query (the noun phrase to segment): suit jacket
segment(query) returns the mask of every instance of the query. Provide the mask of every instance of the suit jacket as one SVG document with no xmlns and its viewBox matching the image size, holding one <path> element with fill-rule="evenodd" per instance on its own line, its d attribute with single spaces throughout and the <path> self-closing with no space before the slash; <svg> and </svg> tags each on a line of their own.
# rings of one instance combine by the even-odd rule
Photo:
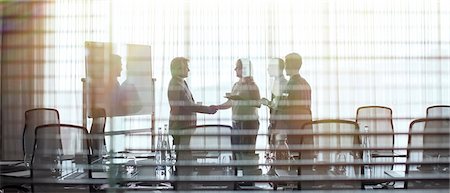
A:
<svg viewBox="0 0 450 193">
<path fill-rule="evenodd" d="M 290 79 L 287 84 L 286 89 L 287 96 L 287 100 L 290 106 L 294 106 L 293 110 L 294 109 L 301 108 L 306 108 L 310 109 L 311 105 L 311 88 L 307 81 L 299 75 L 295 75 L 290 78 Z"/>
<path fill-rule="evenodd" d="M 173 130 L 177 130 L 189 127 L 193 127 L 196 126 L 197 116 L 196 118 L 196 113 L 207 113 L 208 109 L 208 106 L 197 105 L 194 100 L 192 95 L 185 81 L 181 78 L 176 77 L 172 77 L 169 84 L 168 92 L 168 96 L 170 108 L 169 128 Z M 174 136 L 175 142 L 177 142 L 177 136 Z"/>
<path fill-rule="evenodd" d="M 286 89 L 282 98 L 279 105 L 279 113 L 281 116 L 281 118 L 277 120 L 276 128 L 283 129 L 301 129 L 303 125 L 307 122 L 312 120 L 311 108 L 311 88 L 307 81 L 299 75 L 295 75 L 290 78 L 287 84 Z M 298 144 L 302 141 L 301 136 L 292 135 L 288 135 L 288 144 Z"/>
</svg>

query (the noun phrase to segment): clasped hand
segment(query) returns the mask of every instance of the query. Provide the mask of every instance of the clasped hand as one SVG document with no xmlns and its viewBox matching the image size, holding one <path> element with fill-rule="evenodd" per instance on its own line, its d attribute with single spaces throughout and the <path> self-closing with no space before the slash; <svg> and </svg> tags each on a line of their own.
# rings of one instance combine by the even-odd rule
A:
<svg viewBox="0 0 450 193">
<path fill-rule="evenodd" d="M 208 108 L 208 113 L 211 114 L 215 114 L 218 110 L 219 109 L 218 106 L 214 105 L 210 105 Z"/>
</svg>

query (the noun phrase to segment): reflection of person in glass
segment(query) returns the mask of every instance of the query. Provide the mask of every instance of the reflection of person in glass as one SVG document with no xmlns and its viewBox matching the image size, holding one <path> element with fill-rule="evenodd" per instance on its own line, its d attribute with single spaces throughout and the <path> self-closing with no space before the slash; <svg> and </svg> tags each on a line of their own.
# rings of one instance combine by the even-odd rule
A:
<svg viewBox="0 0 450 193">
<path fill-rule="evenodd" d="M 244 72 L 251 69 L 251 64 L 249 60 L 239 59 L 236 63 L 235 71 L 239 81 L 234 84 L 232 88 L 231 94 L 227 94 L 228 101 L 216 107 L 219 109 L 225 109 L 232 108 L 232 112 L 233 130 L 244 130 L 252 133 L 252 135 L 247 134 L 240 136 L 232 136 L 232 140 L 231 143 L 235 145 L 242 145 L 255 146 L 257 134 L 259 127 L 259 118 L 257 109 L 260 105 L 259 101 L 260 97 L 259 89 L 249 72 Z M 234 153 L 237 159 L 251 159 L 255 156 L 254 148 L 248 148 L 247 150 Z"/>
<path fill-rule="evenodd" d="M 287 82 L 283 72 L 284 72 L 285 64 L 283 60 L 279 58 L 273 58 L 269 60 L 268 73 L 271 78 L 271 84 L 270 88 L 271 92 L 271 100 L 264 98 L 261 99 L 261 104 L 266 105 L 270 110 L 270 114 L 268 131 L 271 133 L 269 139 L 269 144 L 275 147 L 277 151 L 273 152 L 276 160 L 288 160 L 290 156 L 289 153 L 286 136 L 286 133 L 278 133 L 277 128 L 277 122 L 280 121 L 279 116 L 280 115 L 278 107 L 279 102 L 282 98 Z M 275 167 L 271 167 L 268 173 L 269 175 L 273 175 L 275 171 Z M 276 168 L 287 169 L 290 167 L 277 167 Z"/>
<path fill-rule="evenodd" d="M 120 89 L 120 100 L 122 104 L 122 114 L 132 114 L 137 112 L 141 110 L 143 106 L 137 90 L 134 84 L 131 80 L 130 76 L 128 76 L 126 80 L 121 84 Z M 128 70 L 127 73 L 128 75 Z"/>
<path fill-rule="evenodd" d="M 279 58 L 275 58 L 270 60 L 270 63 L 268 67 L 268 73 L 271 78 L 272 78 L 271 87 L 271 100 L 264 98 L 261 99 L 261 104 L 263 104 L 269 107 L 270 109 L 270 121 L 269 130 L 274 129 L 276 129 L 276 120 L 275 116 L 277 116 L 278 104 L 286 87 L 287 81 L 283 74 L 284 68 L 285 65 L 283 60 Z"/>
<path fill-rule="evenodd" d="M 136 104 L 139 99 L 135 86 L 127 81 L 125 81 L 121 86 L 117 79 L 117 78 L 121 76 L 122 66 L 121 57 L 117 55 L 112 54 L 110 58 L 111 62 L 110 61 L 111 65 L 109 69 L 109 73 L 108 80 L 105 84 L 105 95 L 107 110 L 107 114 L 111 116 L 114 115 L 127 115 L 134 112 L 138 111 L 142 108 L 140 104 Z"/>
</svg>

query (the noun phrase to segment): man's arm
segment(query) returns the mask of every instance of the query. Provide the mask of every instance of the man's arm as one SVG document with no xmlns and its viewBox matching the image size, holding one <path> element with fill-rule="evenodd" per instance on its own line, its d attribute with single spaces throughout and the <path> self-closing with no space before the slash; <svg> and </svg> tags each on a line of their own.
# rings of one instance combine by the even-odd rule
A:
<svg viewBox="0 0 450 193">
<path fill-rule="evenodd" d="M 188 108 L 190 108 L 192 112 L 202 113 L 209 114 L 213 114 L 217 112 L 217 110 L 214 105 L 208 106 L 206 106 L 194 104 L 193 105 Z"/>
<path fill-rule="evenodd" d="M 227 100 L 227 101 L 219 105 L 215 106 L 218 110 L 222 110 L 231 108 L 232 104 L 232 100 L 230 99 Z"/>
<path fill-rule="evenodd" d="M 176 114 L 183 114 L 192 112 L 213 114 L 217 111 L 214 108 L 206 106 L 195 104 L 195 103 L 186 93 L 186 92 L 190 92 L 189 90 L 185 90 L 185 88 L 181 85 L 177 83 L 169 85 L 169 89 L 168 94 L 170 106 L 172 107 L 172 111 L 175 111 Z"/>
</svg>

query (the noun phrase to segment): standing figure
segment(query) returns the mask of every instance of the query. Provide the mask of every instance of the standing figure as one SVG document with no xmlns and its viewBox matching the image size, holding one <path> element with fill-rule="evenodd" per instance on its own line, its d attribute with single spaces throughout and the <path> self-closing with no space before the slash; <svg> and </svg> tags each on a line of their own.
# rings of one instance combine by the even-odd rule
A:
<svg viewBox="0 0 450 193">
<path fill-rule="evenodd" d="M 132 114 L 139 111 L 142 107 L 140 103 L 140 99 L 134 84 L 126 79 L 122 84 L 118 81 L 118 77 L 123 78 L 121 75 L 123 70 L 122 67 L 122 57 L 116 54 L 111 54 L 108 59 L 110 60 L 105 62 L 108 66 L 105 68 L 96 64 L 91 61 L 91 65 L 90 68 L 98 68 L 90 70 L 93 73 L 89 75 L 90 83 L 90 90 L 92 109 L 104 109 L 107 116 L 119 116 Z"/>
<path fill-rule="evenodd" d="M 236 75 L 240 80 L 233 85 L 231 93 L 227 93 L 228 100 L 224 103 L 217 106 L 217 109 L 227 109 L 232 108 L 232 122 L 233 130 L 242 132 L 242 135 L 233 135 L 231 139 L 232 145 L 245 145 L 246 149 L 241 151 L 233 151 L 236 160 L 250 160 L 255 159 L 255 149 L 257 134 L 259 127 L 259 122 L 258 109 L 260 106 L 260 95 L 258 86 L 255 83 L 251 74 L 251 62 L 246 59 L 238 59 L 235 66 Z"/>
<path fill-rule="evenodd" d="M 106 102 L 105 107 L 107 115 L 111 116 L 120 115 L 124 108 L 124 105 L 123 105 L 125 101 L 122 100 L 121 87 L 120 83 L 116 78 L 121 77 L 122 67 L 122 61 L 121 63 L 122 58 L 118 55 L 114 54 L 110 54 L 110 62 L 111 66 L 109 68 L 109 76 L 107 76 L 107 80 L 104 85 L 105 91 L 105 96 L 104 98 Z M 98 101 L 101 102 L 103 101 Z"/>
<path fill-rule="evenodd" d="M 284 61 L 279 58 L 270 59 L 270 61 L 268 68 L 268 74 L 272 79 L 270 89 L 271 87 L 271 100 L 264 98 L 261 99 L 261 104 L 268 106 L 270 110 L 270 118 L 269 131 L 273 132 L 276 128 L 277 119 L 278 113 L 278 106 L 279 102 L 282 98 L 286 87 L 287 81 L 285 77 L 283 72 L 285 67 Z M 269 142 L 273 143 L 274 139 L 272 135 L 270 140 L 269 138 Z"/>
<path fill-rule="evenodd" d="M 171 66 L 170 66 L 172 77 L 169 83 L 168 92 L 168 97 L 170 108 L 169 129 L 175 133 L 183 129 L 195 127 L 197 122 L 196 114 L 199 113 L 214 114 L 217 110 L 211 106 L 205 106 L 196 104 L 188 86 L 184 79 L 188 77 L 189 68 L 188 65 L 189 60 L 183 57 L 176 57 L 171 62 Z M 180 136 L 174 134 L 173 139 L 174 139 L 173 143 L 176 149 L 176 154 L 177 160 L 191 160 L 191 152 L 187 151 L 182 151 L 178 149 L 180 144 Z M 176 166 L 176 171 L 177 175 L 190 175 L 192 169 L 188 167 L 182 167 Z M 189 141 L 185 144 L 185 145 L 189 145 Z"/>
<path fill-rule="evenodd" d="M 188 65 L 189 60 L 183 57 L 177 57 L 172 60 L 171 65 L 171 70 L 172 78 L 169 83 L 168 92 L 168 96 L 170 108 L 169 128 L 173 131 L 195 126 L 197 122 L 197 118 L 196 114 L 199 113 L 214 114 L 217 110 L 211 106 L 205 106 L 196 104 L 191 92 L 185 80 L 184 79 L 188 77 L 189 68 Z M 179 137 L 174 135 L 174 145 L 179 144 Z"/>
<path fill-rule="evenodd" d="M 311 121 L 311 88 L 308 82 L 304 78 L 300 76 L 299 71 L 302 65 L 302 59 L 300 55 L 296 53 L 291 53 L 285 56 L 285 67 L 286 75 L 290 77 L 285 90 L 284 91 L 283 96 L 278 106 L 279 112 L 286 120 L 279 120 L 277 125 L 277 129 L 288 129 L 294 132 L 297 129 L 301 129 L 302 125 L 308 121 Z M 297 135 L 287 134 L 287 140 L 288 144 L 301 144 L 302 140 L 301 136 Z"/>
<path fill-rule="evenodd" d="M 269 60 L 268 73 L 272 80 L 271 81 L 270 89 L 271 91 L 271 100 L 264 98 L 261 99 L 261 104 L 269 107 L 270 113 L 268 132 L 270 133 L 268 141 L 269 146 L 273 147 L 277 147 L 277 151 L 270 151 L 266 152 L 266 159 L 289 159 L 290 156 L 287 144 L 283 146 L 285 150 L 283 151 L 278 150 L 278 147 L 280 147 L 277 142 L 286 141 L 286 133 L 278 133 L 277 128 L 277 123 L 280 119 L 278 106 L 279 102 L 282 98 L 286 87 L 287 81 L 284 75 L 284 71 L 285 65 L 283 59 L 277 58 L 273 58 Z M 270 167 L 269 165 L 269 170 L 267 174 L 271 175 L 275 174 L 275 167 Z M 285 158 L 280 158 L 281 152 L 287 152 Z"/>
</svg>

